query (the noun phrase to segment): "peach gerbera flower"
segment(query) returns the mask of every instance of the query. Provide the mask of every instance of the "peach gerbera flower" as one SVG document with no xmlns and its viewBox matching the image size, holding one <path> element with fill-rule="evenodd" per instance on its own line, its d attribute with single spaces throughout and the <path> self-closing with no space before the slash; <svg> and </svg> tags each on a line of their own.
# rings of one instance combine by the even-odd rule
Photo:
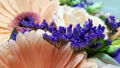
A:
<svg viewBox="0 0 120 68">
<path fill-rule="evenodd" d="M 59 5 L 59 1 L 57 0 L 0 0 L 0 42 L 2 42 L 6 43 L 8 40 L 10 36 L 11 32 L 14 28 L 15 27 L 17 27 L 19 22 L 20 22 L 20 19 L 21 21 L 24 17 L 29 16 L 33 17 L 37 23 L 41 23 L 42 20 L 45 19 L 49 22 L 51 21 L 52 15 L 56 12 L 57 8 Z"/>
<path fill-rule="evenodd" d="M 68 44 L 59 49 L 56 48 L 43 39 L 42 34 L 45 32 L 41 30 L 37 30 L 37 31 L 26 32 L 25 34 L 19 33 L 17 36 L 17 37 L 16 41 L 10 40 L 9 39 L 8 45 L 2 45 L 1 43 L 0 56 L 0 68 L 74 68 L 78 66 L 76 65 L 79 65 L 82 60 L 86 55 L 84 52 L 82 53 L 77 54 L 73 53 L 72 49 L 68 46 L 70 45 Z"/>
</svg>

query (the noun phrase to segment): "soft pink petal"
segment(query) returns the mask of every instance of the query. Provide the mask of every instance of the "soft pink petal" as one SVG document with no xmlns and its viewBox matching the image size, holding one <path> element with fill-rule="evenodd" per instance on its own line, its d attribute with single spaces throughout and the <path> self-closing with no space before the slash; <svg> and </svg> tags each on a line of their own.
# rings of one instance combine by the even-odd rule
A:
<svg viewBox="0 0 120 68">
<path fill-rule="evenodd" d="M 63 68 L 67 63 L 71 57 L 73 52 L 70 47 L 69 45 L 65 45 L 59 49 L 55 49 L 54 52 L 53 56 L 52 60 L 53 58 L 52 63 L 52 68 Z"/>
<path fill-rule="evenodd" d="M 67 64 L 65 68 L 74 68 L 83 60 L 85 53 L 84 55 L 84 51 L 83 53 L 81 53 L 75 54 L 74 52 L 71 58 Z"/>
</svg>

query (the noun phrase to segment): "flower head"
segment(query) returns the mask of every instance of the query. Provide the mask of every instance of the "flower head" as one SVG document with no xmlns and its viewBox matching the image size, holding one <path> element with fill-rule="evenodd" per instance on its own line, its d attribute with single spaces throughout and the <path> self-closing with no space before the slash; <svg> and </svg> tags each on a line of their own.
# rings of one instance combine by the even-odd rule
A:
<svg viewBox="0 0 120 68">
<path fill-rule="evenodd" d="M 111 35 L 113 35 L 119 30 L 117 30 L 120 25 L 120 22 L 117 22 L 114 16 L 109 16 L 109 18 L 105 18 L 105 23 L 110 32 Z"/>
<path fill-rule="evenodd" d="M 43 19 L 46 19 L 47 22 L 51 22 L 52 21 L 52 17 L 55 12 L 56 14 L 57 9 L 59 5 L 59 1 L 57 0 L 44 0 L 46 1 L 40 0 L 20 0 L 18 1 L 14 0 L 10 1 L 6 0 L 0 0 L 0 9 L 1 7 L 0 14 L 1 12 L 0 17 L 1 17 L 0 22 L 1 22 L 0 25 L 0 37 L 1 35 L 0 40 L 2 42 L 7 43 L 8 39 L 9 41 L 10 35 L 14 29 L 15 28 L 20 32 L 24 31 L 23 30 L 23 27 L 27 29 L 28 30 L 32 28 L 33 29 L 37 29 L 35 28 L 37 27 L 33 28 L 33 26 L 37 26 L 40 24 L 39 23 L 41 23 Z M 38 23 L 38 24 L 36 24 L 34 23 Z M 45 6 L 47 7 L 44 7 Z M 3 37 L 4 36 L 6 37 Z"/>
<path fill-rule="evenodd" d="M 87 19 L 89 20 L 84 24 L 84 26 L 79 25 L 81 24 L 77 24 L 73 29 L 71 23 L 68 27 L 60 26 L 60 27 L 53 30 L 54 31 L 49 31 L 49 29 L 48 27 L 48 30 L 45 30 L 50 32 L 48 33 L 46 32 L 43 36 L 44 39 L 56 47 L 59 48 L 64 45 L 69 43 L 70 41 L 70 45 L 74 52 L 80 52 L 86 50 L 87 48 L 91 48 L 95 50 L 96 50 L 104 45 L 101 41 L 102 40 L 103 40 L 105 36 L 104 33 L 105 27 L 100 25 L 97 27 L 98 26 L 93 26 L 92 20 L 91 19 Z M 110 41 L 108 40 L 105 41 L 109 43 L 108 44 L 106 43 L 108 46 L 110 43 Z M 52 25 L 47 26 L 50 27 Z M 52 22 L 51 24 L 53 24 Z"/>
<path fill-rule="evenodd" d="M 99 25 L 98 27 L 94 26 L 93 27 L 92 20 L 89 19 L 88 22 L 87 21 L 84 25 L 84 27 L 76 26 L 73 31 L 73 34 L 71 35 L 73 35 L 71 43 L 71 45 L 73 49 L 74 50 L 80 52 L 78 51 L 84 50 L 89 47 L 94 48 L 98 48 L 102 46 L 102 43 L 98 42 L 103 39 L 104 39 L 105 35 L 103 33 L 105 28 L 103 26 Z M 76 50 L 76 46 L 78 49 L 79 50 Z"/>
<path fill-rule="evenodd" d="M 49 67 L 56 68 L 60 68 L 58 67 L 62 68 L 66 67 L 68 68 L 73 67 L 73 68 L 78 66 L 84 57 L 86 60 L 85 56 L 86 54 L 84 53 L 74 54 L 72 50 L 71 49 L 69 44 L 66 44 L 66 46 L 64 46 L 60 49 L 58 49 L 47 42 L 43 39 L 43 34 L 46 32 L 40 29 L 36 31 L 27 32 L 23 33 L 25 34 L 19 33 L 17 35 L 16 41 L 12 40 L 9 40 L 8 45 L 2 45 L 1 43 L 0 50 L 0 62 L 2 65 L 0 67 L 2 66 L 4 68 L 4 67 L 7 68 L 51 68 Z M 4 52 L 4 53 L 1 52 L 5 51 Z"/>
</svg>

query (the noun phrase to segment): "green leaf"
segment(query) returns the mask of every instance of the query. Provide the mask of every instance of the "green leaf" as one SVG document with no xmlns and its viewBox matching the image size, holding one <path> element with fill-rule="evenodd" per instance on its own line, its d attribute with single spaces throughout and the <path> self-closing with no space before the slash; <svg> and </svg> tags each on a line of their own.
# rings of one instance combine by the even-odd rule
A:
<svg viewBox="0 0 120 68">
<path fill-rule="evenodd" d="M 109 48 L 109 46 L 105 46 L 101 48 L 97 51 L 100 52 L 106 52 Z"/>
<path fill-rule="evenodd" d="M 116 39 L 112 42 L 112 45 L 120 45 L 120 37 Z"/>
<path fill-rule="evenodd" d="M 94 59 L 96 57 L 102 61 L 107 64 L 111 64 L 115 65 L 120 66 L 120 64 L 113 58 L 107 54 L 103 53 L 100 53 L 96 55 L 95 54 Z"/>
<path fill-rule="evenodd" d="M 65 4 L 69 6 L 72 6 L 77 4 L 81 2 L 81 0 L 59 0 L 61 4 L 61 5 L 65 5 Z"/>
<path fill-rule="evenodd" d="M 113 43 L 110 45 L 109 44 L 109 48 L 105 51 L 109 54 L 112 54 L 113 53 L 120 48 L 120 37 L 118 38 L 111 42 Z"/>
<path fill-rule="evenodd" d="M 87 58 L 88 56 L 88 58 L 93 56 L 95 54 L 95 50 L 89 47 L 86 49 L 86 51 L 88 55 Z"/>
<path fill-rule="evenodd" d="M 72 0 L 59 0 L 62 5 L 67 4 Z"/>
<path fill-rule="evenodd" d="M 115 46 L 110 45 L 106 52 L 110 54 L 114 53 L 114 52 L 120 48 L 120 45 L 113 45 Z"/>
<path fill-rule="evenodd" d="M 81 0 L 71 0 L 70 4 L 69 2 L 70 6 L 71 6 L 75 5 L 81 2 Z"/>
<path fill-rule="evenodd" d="M 104 4 L 102 2 L 98 2 L 100 3 L 97 3 L 87 7 L 86 9 L 88 13 L 93 14 L 95 14 L 100 11 L 100 10 L 103 6 Z"/>
<path fill-rule="evenodd" d="M 99 18 L 104 21 L 104 20 L 106 17 L 107 16 L 101 15 Z"/>
</svg>

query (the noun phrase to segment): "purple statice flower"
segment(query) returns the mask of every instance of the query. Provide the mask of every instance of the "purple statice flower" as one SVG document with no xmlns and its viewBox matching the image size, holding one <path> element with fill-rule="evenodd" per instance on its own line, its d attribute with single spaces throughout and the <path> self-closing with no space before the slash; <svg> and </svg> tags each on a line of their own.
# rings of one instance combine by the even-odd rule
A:
<svg viewBox="0 0 120 68">
<path fill-rule="evenodd" d="M 66 35 L 67 31 L 65 27 L 60 26 L 59 28 L 54 30 L 55 31 L 52 31 L 51 35 L 44 34 L 43 37 L 44 39 L 56 47 L 59 48 L 63 45 L 67 43 L 68 42 L 68 38 L 70 38 Z M 47 29 L 49 30 L 49 28 Z M 51 28 L 50 27 L 50 29 L 51 29 Z M 49 32 L 50 32 L 51 31 L 49 31 Z"/>
<path fill-rule="evenodd" d="M 25 18 L 21 20 L 19 25 L 22 27 L 26 27 L 33 28 L 35 26 L 35 22 L 33 18 L 29 16 L 27 17 L 25 17 Z"/>
<path fill-rule="evenodd" d="M 95 49 L 101 47 L 102 47 L 102 43 L 100 42 L 99 41 L 104 39 L 105 35 L 103 34 L 105 27 L 104 27 L 100 25 L 98 27 L 94 26 L 93 27 L 92 20 L 88 19 L 88 23 L 87 21 L 84 25 L 84 27 L 82 27 L 78 26 L 74 27 L 73 31 L 72 35 L 73 33 L 72 41 L 69 42 L 71 42 L 71 46 L 74 51 L 80 51 L 85 49 L 89 47 Z M 76 50 L 76 45 L 78 48 L 77 49 L 79 50 Z"/>
<path fill-rule="evenodd" d="M 46 20 L 43 20 L 42 24 L 39 25 L 39 29 L 47 30 L 46 29 L 48 28 L 48 24 L 47 24 Z"/>
<path fill-rule="evenodd" d="M 109 18 L 105 18 L 105 23 L 110 32 L 110 35 L 113 35 L 118 31 L 117 28 L 120 27 L 120 22 L 116 22 L 116 20 L 114 16 L 110 16 Z"/>
<path fill-rule="evenodd" d="M 55 23 L 53 22 L 48 26 L 47 31 L 49 31 L 51 33 L 57 30 L 56 27 Z"/>
<path fill-rule="evenodd" d="M 46 32 L 43 36 L 43 38 L 50 43 L 56 47 L 59 48 L 64 45 L 68 43 L 69 41 L 70 43 L 70 45 L 73 50 L 73 51 L 78 52 L 84 50 L 85 50 L 89 47 L 95 50 L 98 48 L 102 47 L 103 45 L 103 43 L 99 42 L 104 39 L 105 35 L 103 33 L 105 29 L 105 27 L 100 25 L 97 27 L 98 26 L 93 26 L 92 21 L 91 19 L 87 19 L 89 20 L 84 24 L 83 28 L 80 24 L 78 24 L 73 28 L 72 29 L 72 24 L 71 24 L 67 27 L 60 26 L 57 30 L 57 27 L 56 29 L 51 31 L 51 28 L 53 28 L 53 25 L 52 27 L 47 29 L 47 31 L 48 31 L 52 34 L 48 35 Z M 110 40 L 106 40 L 106 44 L 107 42 L 108 41 L 108 45 L 110 44 L 110 41 L 109 41 Z M 53 24 L 52 22 L 52 24 L 47 27 L 49 27 Z"/>
<path fill-rule="evenodd" d="M 119 63 L 120 63 L 120 47 L 119 49 L 115 51 L 112 55 L 113 58 Z"/>
<path fill-rule="evenodd" d="M 29 28 L 24 28 L 23 26 L 22 31 L 23 35 L 25 32 L 29 32 L 33 30 Z"/>
</svg>

